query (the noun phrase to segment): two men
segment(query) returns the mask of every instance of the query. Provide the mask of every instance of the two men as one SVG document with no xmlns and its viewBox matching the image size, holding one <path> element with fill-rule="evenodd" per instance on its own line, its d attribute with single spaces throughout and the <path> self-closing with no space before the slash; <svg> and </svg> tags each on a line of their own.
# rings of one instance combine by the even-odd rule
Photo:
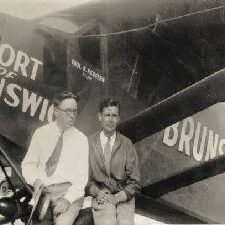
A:
<svg viewBox="0 0 225 225">
<path fill-rule="evenodd" d="M 77 109 L 78 97 L 69 92 L 63 92 L 53 99 L 55 122 L 49 124 L 37 129 L 33 135 L 27 154 L 22 164 L 22 169 L 23 175 L 29 184 L 33 185 L 36 190 L 41 186 L 44 186 L 44 190 L 50 198 L 52 204 L 54 220 L 54 224 L 59 225 L 72 225 L 82 207 L 85 186 L 88 194 L 93 197 L 92 205 L 92 209 L 95 225 L 130 225 L 134 224 L 135 195 L 139 190 L 140 175 L 137 155 L 135 149 L 130 140 L 116 131 L 120 118 L 120 106 L 118 102 L 107 99 L 101 103 L 98 116 L 102 127 L 102 131 L 90 137 L 89 142 L 89 164 L 88 161 L 88 145 L 87 138 L 73 126 L 76 117 Z M 89 168 L 89 182 L 88 179 L 88 166 Z"/>
<path fill-rule="evenodd" d="M 92 209 L 95 225 L 134 225 L 135 194 L 140 190 L 139 182 L 140 180 L 140 175 L 137 155 L 135 149 L 130 140 L 115 130 L 116 129 L 120 119 L 120 106 L 118 102 L 107 99 L 100 104 L 98 117 L 102 127 L 102 131 L 89 138 L 89 180 L 86 191 L 93 197 L 92 205 Z"/>
<path fill-rule="evenodd" d="M 84 197 L 84 189 L 88 180 L 88 142 L 86 136 L 74 127 L 74 123 L 76 118 L 79 97 L 69 92 L 62 92 L 53 99 L 55 122 L 43 126 L 37 129 L 33 135 L 28 151 L 22 163 L 22 172 L 27 182 L 37 190 L 40 186 L 44 186 L 44 192 L 50 200 L 53 213 L 54 224 L 59 225 L 72 225 L 83 205 Z"/>
</svg>

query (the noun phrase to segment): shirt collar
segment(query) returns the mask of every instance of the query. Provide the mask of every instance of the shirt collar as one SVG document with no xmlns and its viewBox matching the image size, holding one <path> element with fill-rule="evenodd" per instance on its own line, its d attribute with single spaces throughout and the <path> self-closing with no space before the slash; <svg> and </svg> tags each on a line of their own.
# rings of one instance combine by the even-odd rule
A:
<svg viewBox="0 0 225 225">
<path fill-rule="evenodd" d="M 100 133 L 100 137 L 102 141 L 103 140 L 105 142 L 107 142 L 108 138 L 104 133 L 102 130 Z M 110 138 L 110 142 L 114 143 L 116 138 L 116 131 Z"/>
<path fill-rule="evenodd" d="M 58 125 L 56 121 L 55 122 L 54 120 L 53 125 L 59 134 L 64 133 L 62 134 L 70 133 L 74 127 L 72 127 L 68 129 L 63 132 L 62 130 Z"/>
</svg>

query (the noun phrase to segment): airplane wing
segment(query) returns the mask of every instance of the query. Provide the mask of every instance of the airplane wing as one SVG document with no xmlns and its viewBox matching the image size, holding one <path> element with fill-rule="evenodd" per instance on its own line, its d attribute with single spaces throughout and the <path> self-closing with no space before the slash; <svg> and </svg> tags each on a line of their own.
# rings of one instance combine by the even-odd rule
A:
<svg viewBox="0 0 225 225">
<path fill-rule="evenodd" d="M 119 128 L 120 132 L 128 137 L 135 143 L 165 128 L 175 123 L 208 107 L 219 102 L 225 101 L 224 84 L 225 86 L 225 69 L 221 69 L 210 76 L 183 90 L 160 102 L 154 105 L 139 113 L 130 119 L 120 124 Z"/>
</svg>

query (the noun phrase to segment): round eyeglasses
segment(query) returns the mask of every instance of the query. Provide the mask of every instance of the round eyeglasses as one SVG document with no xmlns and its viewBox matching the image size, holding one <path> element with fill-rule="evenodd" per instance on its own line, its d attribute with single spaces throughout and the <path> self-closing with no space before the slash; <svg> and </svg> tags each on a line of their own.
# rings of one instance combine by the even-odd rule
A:
<svg viewBox="0 0 225 225">
<path fill-rule="evenodd" d="M 64 112 L 69 116 L 72 114 L 75 115 L 77 114 L 77 109 L 63 109 L 58 107 L 58 109 L 59 109 Z"/>
</svg>

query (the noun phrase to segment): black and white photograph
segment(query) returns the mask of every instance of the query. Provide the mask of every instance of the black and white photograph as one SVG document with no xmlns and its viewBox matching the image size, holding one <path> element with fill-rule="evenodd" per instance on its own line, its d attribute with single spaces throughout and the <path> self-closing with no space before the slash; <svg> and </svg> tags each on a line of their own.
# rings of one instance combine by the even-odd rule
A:
<svg viewBox="0 0 225 225">
<path fill-rule="evenodd" d="M 134 225 L 195 224 L 225 224 L 225 43 L 225 0 L 0 0 L 0 224 L 11 225 Z"/>
</svg>

